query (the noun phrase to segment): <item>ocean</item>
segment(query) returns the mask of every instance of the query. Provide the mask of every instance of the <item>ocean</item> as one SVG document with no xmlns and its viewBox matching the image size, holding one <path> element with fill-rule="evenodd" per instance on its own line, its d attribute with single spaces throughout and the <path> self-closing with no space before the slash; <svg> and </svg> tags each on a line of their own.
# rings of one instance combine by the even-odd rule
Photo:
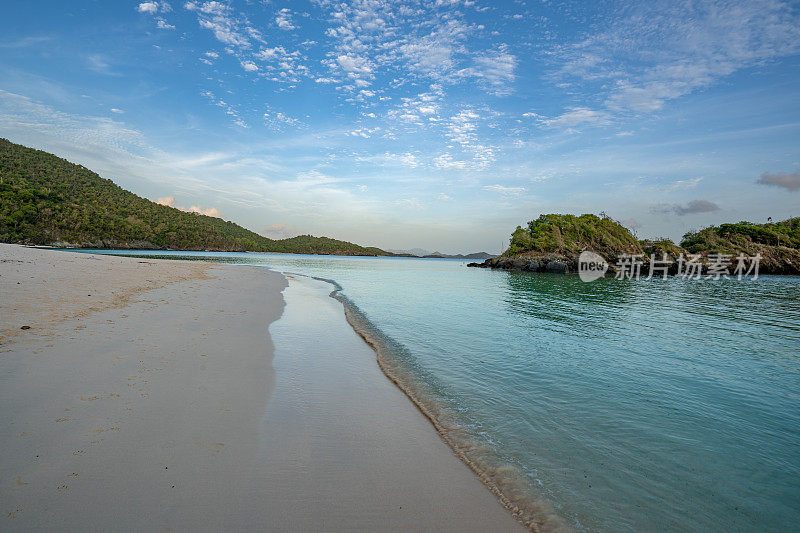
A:
<svg viewBox="0 0 800 533">
<path fill-rule="evenodd" d="M 382 367 L 430 417 L 444 438 L 524 518 L 589 531 L 787 531 L 800 525 L 800 277 L 761 276 L 756 280 L 600 280 L 585 284 L 573 275 L 523 273 L 469 268 L 460 260 L 241 253 L 81 250 L 86 252 L 182 259 L 193 258 L 254 265 L 331 281 L 358 331 L 377 346 Z"/>
</svg>

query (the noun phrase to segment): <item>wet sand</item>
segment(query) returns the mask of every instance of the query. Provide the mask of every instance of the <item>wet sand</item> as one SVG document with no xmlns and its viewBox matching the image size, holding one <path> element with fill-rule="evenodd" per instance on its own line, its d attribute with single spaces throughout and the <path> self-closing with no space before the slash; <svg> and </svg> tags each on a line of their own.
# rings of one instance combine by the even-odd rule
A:
<svg viewBox="0 0 800 533">
<path fill-rule="evenodd" d="M 379 371 L 374 353 L 346 323 L 341 303 L 328 297 L 328 284 L 253 267 L 85 255 L 0 244 L 0 530 L 241 530 L 298 531 L 321 530 L 418 530 L 483 531 L 519 530 L 519 525 L 463 463 L 458 460 L 412 403 Z"/>
</svg>

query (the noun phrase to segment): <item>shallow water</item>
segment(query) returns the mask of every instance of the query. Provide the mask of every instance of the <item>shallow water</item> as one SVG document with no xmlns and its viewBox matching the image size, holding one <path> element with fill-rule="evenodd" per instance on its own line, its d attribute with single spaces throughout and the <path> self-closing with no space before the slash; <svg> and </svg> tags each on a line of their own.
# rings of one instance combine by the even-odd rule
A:
<svg viewBox="0 0 800 533">
<path fill-rule="evenodd" d="M 473 449 L 487 465 L 512 465 L 503 475 L 519 477 L 535 497 L 547 499 L 563 519 L 577 529 L 612 531 L 788 530 L 800 521 L 800 278 L 764 276 L 755 281 L 603 280 L 583 284 L 577 277 L 471 269 L 456 260 L 258 254 L 136 251 L 115 253 L 182 258 L 191 257 L 264 265 L 274 269 L 334 280 L 342 287 L 342 295 L 384 335 L 405 375 L 452 414 L 462 433 L 479 445 Z"/>
</svg>

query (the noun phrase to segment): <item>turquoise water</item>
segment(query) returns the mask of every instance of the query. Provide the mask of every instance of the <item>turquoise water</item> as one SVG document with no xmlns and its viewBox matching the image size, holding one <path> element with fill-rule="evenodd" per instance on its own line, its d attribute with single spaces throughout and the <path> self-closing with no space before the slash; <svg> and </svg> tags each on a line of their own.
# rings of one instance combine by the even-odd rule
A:
<svg viewBox="0 0 800 533">
<path fill-rule="evenodd" d="M 409 378 L 451 413 L 462 435 L 471 440 L 478 460 L 488 465 L 511 465 L 491 475 L 514 477 L 534 499 L 545 499 L 564 522 L 579 530 L 622 531 L 784 531 L 798 528 L 800 521 L 800 277 L 763 276 L 755 281 L 621 281 L 609 279 L 584 284 L 578 277 L 472 269 L 455 260 L 219 253 L 133 252 L 137 255 L 188 256 L 264 265 L 277 270 L 336 280 L 348 301 L 382 333 Z"/>
</svg>

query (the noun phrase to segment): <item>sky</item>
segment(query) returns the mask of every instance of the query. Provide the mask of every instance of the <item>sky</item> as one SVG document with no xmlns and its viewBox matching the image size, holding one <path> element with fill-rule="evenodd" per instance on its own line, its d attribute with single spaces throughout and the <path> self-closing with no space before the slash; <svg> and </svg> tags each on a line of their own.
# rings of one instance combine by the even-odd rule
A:
<svg viewBox="0 0 800 533">
<path fill-rule="evenodd" d="M 632 229 L 639 238 L 680 237 L 686 232 L 722 222 L 779 220 L 800 214 L 800 4 L 773 0 L 721 1 L 597 2 L 452 0 L 270 1 L 45 1 L 5 2 L 0 28 L 0 137 L 66 157 L 148 199 L 234 221 L 271 239 L 302 234 L 323 235 L 387 249 L 420 248 L 445 252 L 501 252 L 514 228 L 545 213 L 605 213 Z"/>
</svg>

